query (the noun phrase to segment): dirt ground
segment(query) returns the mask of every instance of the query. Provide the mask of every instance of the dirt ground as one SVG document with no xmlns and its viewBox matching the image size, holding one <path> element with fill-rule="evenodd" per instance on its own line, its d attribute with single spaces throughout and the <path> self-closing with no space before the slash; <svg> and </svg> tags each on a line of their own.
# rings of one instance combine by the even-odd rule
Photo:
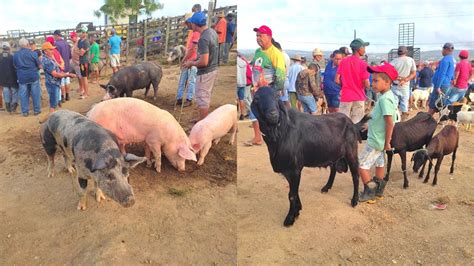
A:
<svg viewBox="0 0 474 266">
<path fill-rule="evenodd" d="M 130 181 L 135 193 L 136 203 L 132 208 L 123 208 L 110 199 L 98 205 L 90 191 L 87 211 L 76 211 L 78 198 L 73 191 L 71 175 L 63 171 L 64 163 L 59 155 L 56 166 L 57 174 L 54 178 L 47 178 L 47 160 L 39 138 L 39 118 L 31 115 L 25 119 L 19 114 L 11 115 L 1 112 L 0 120 L 0 265 L 55 265 L 72 264 L 76 265 L 109 264 L 131 265 L 144 264 L 185 264 L 193 261 L 202 264 L 236 264 L 237 245 L 236 214 L 236 147 L 222 141 L 211 149 L 203 166 L 198 168 L 194 162 L 187 161 L 185 173 L 179 173 L 164 158 L 161 174 L 143 164 L 131 170 Z M 212 109 L 226 103 L 235 103 L 235 65 L 221 66 L 212 98 Z M 173 107 L 179 75 L 178 66 L 164 66 L 164 77 L 160 84 L 156 105 L 178 116 L 179 111 L 174 112 Z M 91 95 L 88 99 L 80 100 L 75 92 L 72 99 L 62 107 L 83 113 L 89 110 L 92 104 L 100 101 L 105 92 L 98 85 L 89 83 Z M 193 107 L 186 107 L 181 122 L 185 130 L 190 129 L 189 119 L 198 111 Z M 47 94 L 43 92 L 43 114 L 47 112 Z M 143 99 L 144 90 L 134 92 L 134 97 Z M 133 151 L 143 156 L 143 149 L 132 147 Z M 109 79 L 105 77 L 99 82 L 105 84 Z M 72 86 L 74 92 L 78 86 L 76 81 Z"/>
<path fill-rule="evenodd" d="M 472 155 L 474 144 L 474 131 L 467 132 L 464 128 L 460 128 L 460 143 L 455 164 L 455 171 L 453 175 L 448 175 L 452 157 L 445 158 L 439 171 L 438 186 L 431 186 L 433 171 L 429 184 L 425 184 L 413 173 L 410 162 L 408 171 L 411 186 L 407 189 L 402 189 L 403 177 L 400 158 L 396 154 L 392 167 L 391 180 L 387 186 L 384 199 L 374 204 L 361 203 L 355 208 L 350 207 L 350 200 L 352 196 L 352 182 L 349 174 L 337 174 L 333 188 L 326 194 L 321 194 L 320 189 L 326 184 L 330 169 L 304 168 L 299 191 L 303 207 L 299 217 L 291 228 L 284 228 L 283 222 L 289 208 L 288 193 L 288 184 L 284 177 L 272 171 L 266 146 L 243 147 L 243 142 L 253 137 L 253 130 L 248 127 L 249 122 L 243 122 L 239 124 L 237 192 L 239 200 L 237 206 L 238 264 L 242 265 L 253 264 L 257 265 L 272 264 L 286 265 L 337 264 L 342 265 L 349 264 L 372 265 L 402 264 L 406 265 L 427 264 L 474 265 L 474 189 Z M 446 210 L 429 210 L 430 204 L 440 198 L 448 201 Z"/>
</svg>

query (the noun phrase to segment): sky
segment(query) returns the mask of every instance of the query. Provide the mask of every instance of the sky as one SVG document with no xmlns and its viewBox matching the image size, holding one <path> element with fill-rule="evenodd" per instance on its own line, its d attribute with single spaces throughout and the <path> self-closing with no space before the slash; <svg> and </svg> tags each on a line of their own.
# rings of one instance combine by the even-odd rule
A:
<svg viewBox="0 0 474 266">
<path fill-rule="evenodd" d="M 81 0 L 77 1 L 61 0 L 0 0 L 0 6 L 3 11 L 9 10 L 9 12 L 3 12 L 0 16 L 0 34 L 6 34 L 8 30 L 15 30 L 22 29 L 27 32 L 36 31 L 43 31 L 70 28 L 74 28 L 80 22 L 92 22 L 96 25 L 103 25 L 104 21 L 103 16 L 99 19 L 93 15 L 94 10 L 98 10 L 103 4 L 104 0 Z M 157 2 L 164 4 L 164 9 L 156 11 L 152 14 L 153 17 L 172 16 L 182 15 L 191 11 L 192 4 L 199 3 L 206 10 L 210 1 L 194 0 L 161 0 Z M 217 0 L 217 7 L 225 6 L 236 5 L 237 0 Z"/>
<path fill-rule="evenodd" d="M 258 0 L 248 4 L 239 2 L 238 9 L 238 49 L 254 49 L 258 48 L 253 28 L 266 25 L 272 29 L 274 39 L 282 44 L 283 49 L 310 51 L 317 47 L 325 51 L 332 51 L 342 46 L 348 46 L 353 39 L 355 29 L 358 38 L 371 43 L 366 49 L 367 53 L 387 52 L 391 49 L 398 47 L 398 35 L 399 23 L 415 22 L 415 47 L 421 48 L 421 51 L 432 50 L 440 50 L 443 44 L 448 41 L 453 43 L 456 49 L 474 49 L 474 0 L 428 0 L 416 1 L 402 0 L 392 1 L 370 0 L 346 1 L 337 0 L 323 1 L 294 0 L 290 1 L 274 0 Z"/>
</svg>

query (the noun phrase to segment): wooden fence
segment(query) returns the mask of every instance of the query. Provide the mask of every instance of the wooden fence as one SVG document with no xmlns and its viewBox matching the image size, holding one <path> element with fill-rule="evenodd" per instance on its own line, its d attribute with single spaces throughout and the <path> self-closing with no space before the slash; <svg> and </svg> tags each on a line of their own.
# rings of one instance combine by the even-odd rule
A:
<svg viewBox="0 0 474 266">
<path fill-rule="evenodd" d="M 132 24 L 119 24 L 103 26 L 97 26 L 89 27 L 89 35 L 95 34 L 101 48 L 101 58 L 108 60 L 108 49 L 107 42 L 111 29 L 114 27 L 118 35 L 122 37 L 122 58 L 127 62 L 147 60 L 151 56 L 166 57 L 168 52 L 174 47 L 181 44 L 185 44 L 187 35 L 187 28 L 183 25 L 184 19 L 184 15 L 181 16 L 167 17 L 152 19 L 148 19 Z M 38 47 L 44 42 L 47 36 L 53 35 L 54 30 L 49 31 L 25 32 L 18 30 L 12 35 L 0 35 L 0 40 L 10 42 L 13 52 L 18 49 L 18 39 L 23 38 L 35 41 Z M 237 5 L 215 8 L 213 11 L 210 5 L 210 13 L 207 9 L 203 12 L 213 14 L 209 19 L 209 24 L 215 24 L 217 13 L 223 11 L 225 15 L 229 14 L 233 14 L 233 21 L 237 24 Z M 69 34 L 77 29 L 76 28 L 60 29 L 65 39 L 69 41 Z"/>
</svg>

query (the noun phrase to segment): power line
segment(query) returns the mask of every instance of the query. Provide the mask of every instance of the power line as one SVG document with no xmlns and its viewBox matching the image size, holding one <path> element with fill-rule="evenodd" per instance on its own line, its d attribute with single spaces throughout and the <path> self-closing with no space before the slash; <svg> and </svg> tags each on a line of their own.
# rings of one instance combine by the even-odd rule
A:
<svg viewBox="0 0 474 266">
<path fill-rule="evenodd" d="M 364 18 L 344 18 L 338 17 L 316 18 L 318 19 L 310 18 L 300 18 L 292 19 L 292 21 L 311 22 L 327 22 L 350 21 L 366 21 L 389 20 L 393 20 L 416 19 L 430 19 L 448 17 L 470 17 L 474 16 L 473 12 L 468 13 L 461 13 L 439 14 L 424 15 L 416 16 L 402 16 L 404 15 L 396 16 L 383 16 Z"/>
<path fill-rule="evenodd" d="M 278 40 L 276 41 L 290 43 L 309 44 L 314 44 L 333 45 L 347 45 L 347 43 L 338 43 L 324 42 L 304 41 L 300 41 L 282 40 Z M 370 46 L 392 46 L 395 44 L 391 43 L 371 43 L 370 41 Z M 460 42 L 453 42 L 457 45 L 473 45 L 474 47 L 474 41 L 464 41 Z M 445 43 L 415 43 L 415 46 L 422 45 L 442 45 Z"/>
</svg>

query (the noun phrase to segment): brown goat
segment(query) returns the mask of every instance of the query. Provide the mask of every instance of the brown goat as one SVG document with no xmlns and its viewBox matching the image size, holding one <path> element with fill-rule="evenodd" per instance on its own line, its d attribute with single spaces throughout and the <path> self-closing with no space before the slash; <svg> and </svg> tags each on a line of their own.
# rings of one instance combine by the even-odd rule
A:
<svg viewBox="0 0 474 266">
<path fill-rule="evenodd" d="M 451 125 L 447 125 L 436 135 L 432 138 L 428 145 L 426 149 L 419 150 L 414 153 L 412 157 L 412 161 L 414 161 L 413 169 L 415 174 L 421 166 L 425 164 L 428 159 L 429 161 L 429 166 L 428 170 L 424 183 L 428 183 L 430 171 L 433 165 L 432 160 L 437 158 L 435 169 L 435 173 L 432 185 L 437 185 L 437 175 L 444 156 L 452 153 L 452 162 L 450 170 L 451 175 L 454 171 L 454 164 L 456 156 L 456 152 L 458 147 L 459 138 L 459 134 L 456 127 Z M 419 177 L 422 178 L 422 171 Z"/>
</svg>

